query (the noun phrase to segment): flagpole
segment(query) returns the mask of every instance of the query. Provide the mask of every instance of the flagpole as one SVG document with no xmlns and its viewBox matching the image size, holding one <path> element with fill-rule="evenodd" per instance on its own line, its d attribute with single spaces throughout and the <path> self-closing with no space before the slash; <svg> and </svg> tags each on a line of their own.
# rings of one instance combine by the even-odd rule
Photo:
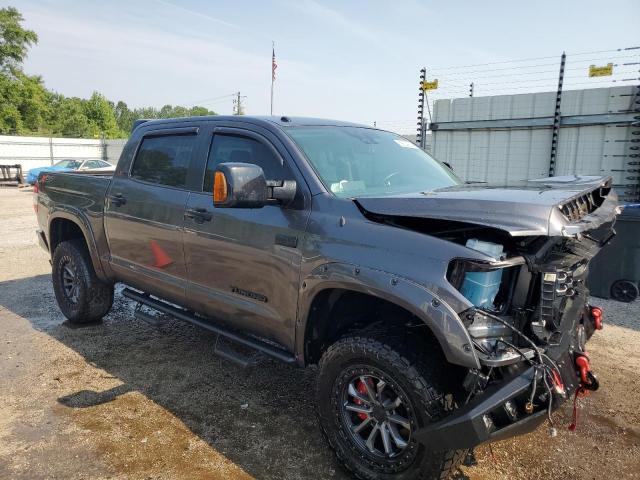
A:
<svg viewBox="0 0 640 480">
<path fill-rule="evenodd" d="M 272 41 L 272 67 L 271 94 L 270 115 L 273 116 L 273 110 L 274 90 L 274 71 L 273 66 L 275 54 L 275 43 L 276 42 Z"/>
</svg>

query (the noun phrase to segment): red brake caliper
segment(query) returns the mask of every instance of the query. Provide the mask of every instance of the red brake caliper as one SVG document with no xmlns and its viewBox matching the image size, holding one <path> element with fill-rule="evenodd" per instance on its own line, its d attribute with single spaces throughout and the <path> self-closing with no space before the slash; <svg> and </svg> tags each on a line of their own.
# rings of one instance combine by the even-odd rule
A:
<svg viewBox="0 0 640 480">
<path fill-rule="evenodd" d="M 359 379 L 356 385 L 356 390 L 361 394 L 364 396 L 367 396 L 367 390 L 365 384 L 360 380 Z M 364 421 L 368 418 L 368 414 L 364 413 L 358 413 L 357 415 L 360 419 Z M 357 405 L 362 405 L 363 403 L 361 400 L 356 397 L 354 397 L 354 403 L 359 404 Z"/>
</svg>

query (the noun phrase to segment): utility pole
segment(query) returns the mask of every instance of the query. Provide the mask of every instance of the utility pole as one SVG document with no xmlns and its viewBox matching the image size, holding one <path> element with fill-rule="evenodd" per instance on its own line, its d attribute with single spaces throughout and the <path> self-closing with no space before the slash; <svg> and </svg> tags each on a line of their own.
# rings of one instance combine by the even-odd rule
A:
<svg viewBox="0 0 640 480">
<path fill-rule="evenodd" d="M 236 95 L 237 95 L 237 98 L 233 100 L 234 106 L 234 110 L 233 114 L 236 115 L 244 115 L 244 111 L 242 107 L 241 100 L 243 98 L 245 98 L 245 96 L 241 96 L 241 92 L 239 90 Z"/>
<path fill-rule="evenodd" d="M 562 53 L 559 71 L 558 86 L 556 96 L 552 133 L 551 150 L 549 166 L 549 177 L 553 177 L 555 175 L 555 171 L 557 156 L 558 141 L 561 118 L 561 103 L 563 87 L 564 74 L 566 59 L 566 52 Z"/>
<path fill-rule="evenodd" d="M 473 97 L 474 95 L 474 82 L 471 82 L 470 84 L 469 97 Z"/>
<path fill-rule="evenodd" d="M 424 149 L 425 141 L 425 124 L 424 117 L 425 95 L 424 83 L 426 80 L 426 67 L 423 67 L 420 71 L 420 76 L 419 93 L 418 104 L 417 127 L 416 143 L 422 148 Z"/>
<path fill-rule="evenodd" d="M 273 116 L 274 91 L 274 88 L 275 74 L 277 66 L 275 56 L 275 43 L 276 42 L 272 41 L 272 65 L 271 86 L 270 109 L 270 115 Z"/>
</svg>

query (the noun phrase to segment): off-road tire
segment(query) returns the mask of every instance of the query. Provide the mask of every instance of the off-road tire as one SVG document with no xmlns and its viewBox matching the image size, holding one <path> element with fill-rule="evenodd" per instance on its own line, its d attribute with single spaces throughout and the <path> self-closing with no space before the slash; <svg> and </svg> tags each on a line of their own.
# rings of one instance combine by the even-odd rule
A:
<svg viewBox="0 0 640 480">
<path fill-rule="evenodd" d="M 445 416 L 444 390 L 437 375 L 445 370 L 440 352 L 414 352 L 412 348 L 390 339 L 384 339 L 372 334 L 376 338 L 354 335 L 344 337 L 329 347 L 320 359 L 316 390 L 317 411 L 322 434 L 334 451 L 339 462 L 358 479 L 369 480 L 410 480 L 447 479 L 464 460 L 467 450 L 429 451 L 411 438 L 410 446 L 416 450 L 410 461 L 402 470 L 395 468 L 391 471 L 384 465 L 371 461 L 358 447 L 345 430 L 338 404 L 341 400 L 339 383 L 344 371 L 356 365 L 369 365 L 387 374 L 395 380 L 409 398 L 419 428 Z"/>
<path fill-rule="evenodd" d="M 80 324 L 95 322 L 99 320 L 108 313 L 113 303 L 114 295 L 114 285 L 102 282 L 97 276 L 93 267 L 90 255 L 83 240 L 75 239 L 62 242 L 56 247 L 52 261 L 52 280 L 56 299 L 60 309 L 64 315 L 71 323 Z M 65 266 L 70 267 L 75 274 L 77 285 L 76 300 L 74 303 L 65 292 L 63 273 Z"/>
</svg>

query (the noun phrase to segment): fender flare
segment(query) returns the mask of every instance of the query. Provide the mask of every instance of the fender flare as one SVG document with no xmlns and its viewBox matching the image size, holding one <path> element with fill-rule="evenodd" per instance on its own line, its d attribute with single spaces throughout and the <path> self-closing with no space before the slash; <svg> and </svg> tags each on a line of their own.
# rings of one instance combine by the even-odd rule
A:
<svg viewBox="0 0 640 480">
<path fill-rule="evenodd" d="M 49 246 L 51 243 L 51 227 L 54 220 L 58 219 L 62 219 L 70 221 L 79 227 L 83 235 L 89 251 L 96 274 L 100 280 L 107 282 L 111 282 L 104 269 L 99 255 L 92 228 L 90 223 L 83 212 L 72 207 L 64 206 L 56 206 L 51 211 L 48 219 L 47 230 Z M 50 247 L 50 255 L 53 259 L 53 249 Z"/>
<path fill-rule="evenodd" d="M 299 317 L 296 328 L 296 354 L 301 365 L 305 363 L 305 336 L 312 302 L 321 291 L 334 288 L 349 290 L 367 294 L 386 300 L 403 308 L 422 320 L 434 334 L 449 362 L 469 368 L 481 368 L 469 333 L 455 311 L 445 302 L 427 288 L 408 279 L 380 270 L 343 263 L 328 263 L 315 268 L 301 283 L 299 309 Z"/>
</svg>

